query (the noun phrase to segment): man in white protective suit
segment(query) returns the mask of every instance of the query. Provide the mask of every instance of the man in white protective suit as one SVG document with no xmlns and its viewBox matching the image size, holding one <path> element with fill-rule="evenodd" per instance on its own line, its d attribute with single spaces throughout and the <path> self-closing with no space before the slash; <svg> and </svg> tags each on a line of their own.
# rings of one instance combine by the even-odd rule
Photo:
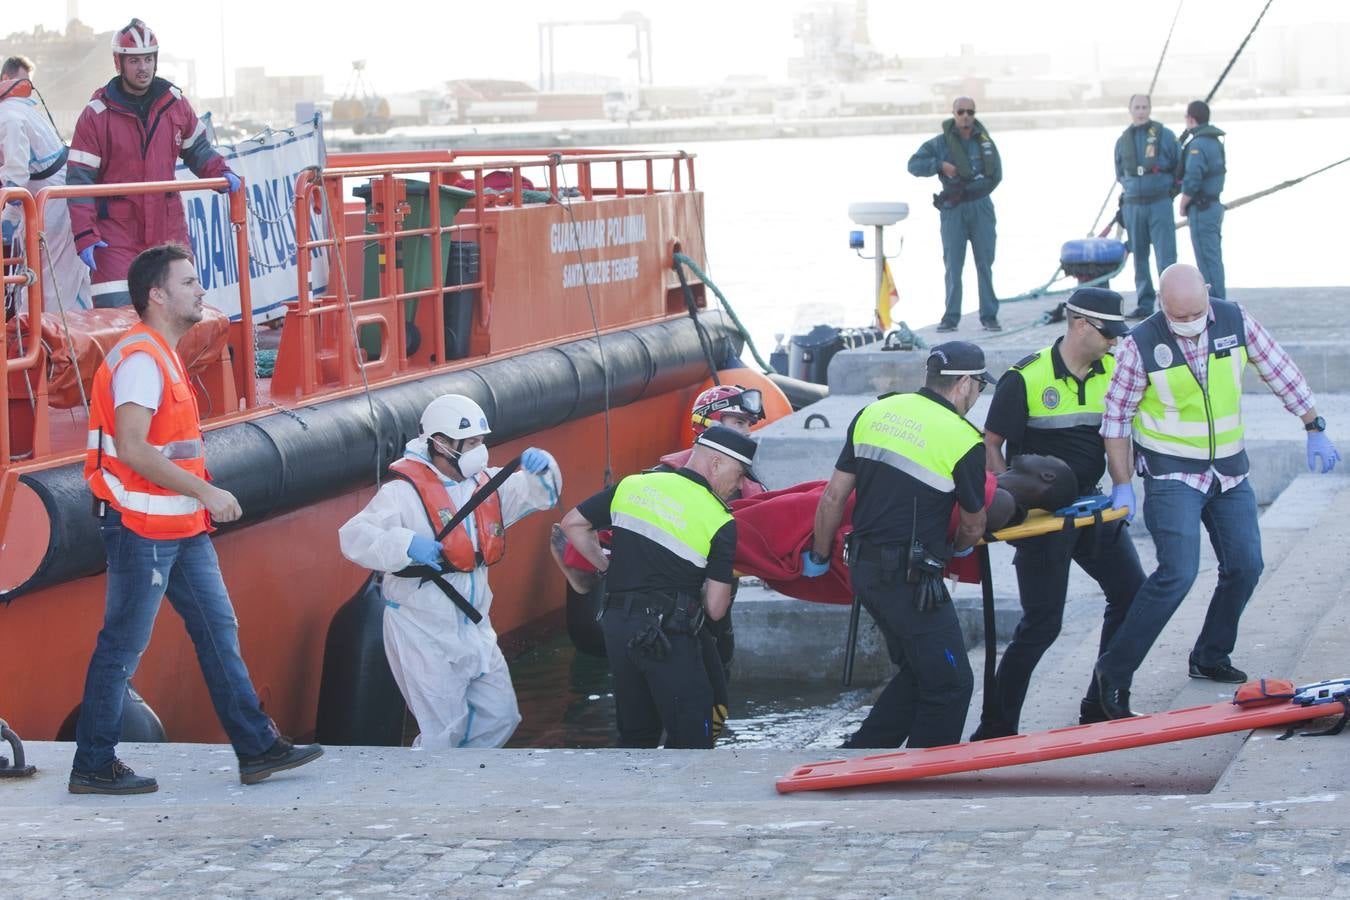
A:
<svg viewBox="0 0 1350 900">
<path fill-rule="evenodd" d="M 67 148 L 32 94 L 32 63 L 24 57 L 13 55 L 0 64 L 0 147 L 0 183 L 7 187 L 22 187 L 35 195 L 44 187 L 65 185 Z M 88 268 L 77 257 L 73 243 L 67 204 L 64 199 L 47 202 L 44 230 L 47 244 L 41 263 L 41 275 L 44 286 L 44 311 L 92 307 Z M 22 238 L 22 213 L 19 204 L 7 204 L 0 215 L 7 250 L 16 232 Z M 21 293 L 17 311 L 27 310 L 26 298 Z M 37 262 L 29 262 L 30 267 L 38 268 Z"/>
<path fill-rule="evenodd" d="M 491 429 L 480 406 L 468 397 L 449 393 L 432 400 L 421 416 L 421 435 L 407 443 L 403 457 L 390 466 L 390 477 L 363 510 L 342 526 L 338 534 L 343 554 L 357 564 L 383 572 L 382 590 L 386 605 L 383 624 L 384 643 L 391 670 L 421 730 L 413 746 L 435 751 L 458 747 L 495 748 L 505 744 L 521 720 L 509 671 L 488 616 L 493 599 L 487 569 L 503 557 L 506 529 L 531 512 L 557 506 L 562 484 L 560 470 L 550 453 L 532 446 L 522 454 L 520 467 L 447 533 L 440 535 L 459 510 L 501 469 L 487 467 L 488 451 L 484 441 Z"/>
</svg>

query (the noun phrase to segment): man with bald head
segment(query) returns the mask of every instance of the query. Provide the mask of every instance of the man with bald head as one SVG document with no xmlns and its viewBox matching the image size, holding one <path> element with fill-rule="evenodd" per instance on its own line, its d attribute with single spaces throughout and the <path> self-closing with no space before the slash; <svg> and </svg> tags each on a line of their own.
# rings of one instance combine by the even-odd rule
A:
<svg viewBox="0 0 1350 900">
<path fill-rule="evenodd" d="M 1249 361 L 1289 411 L 1301 419 L 1307 434 L 1307 459 L 1310 471 L 1330 472 L 1340 457 L 1316 411 L 1311 390 L 1295 363 L 1249 313 L 1234 303 L 1210 297 L 1199 269 L 1175 263 L 1160 275 L 1161 310 L 1143 321 L 1119 344 L 1100 429 L 1105 442 L 1113 505 L 1135 515 L 1136 503 L 1131 478 L 1136 472 L 1144 477 L 1144 518 L 1155 544 L 1158 567 L 1139 590 L 1126 617 L 1096 665 L 1103 714 L 1111 718 L 1130 717 L 1129 692 L 1133 674 L 1192 585 L 1198 573 L 1201 523 L 1208 532 L 1219 562 L 1219 577 L 1205 621 L 1189 656 L 1189 676 L 1227 683 L 1243 683 L 1248 676 L 1231 663 L 1240 617 L 1257 584 L 1263 565 L 1255 495 L 1248 481 L 1241 403 L 1243 369 Z"/>
<path fill-rule="evenodd" d="M 996 218 L 990 195 L 999 184 L 1002 176 L 1000 155 L 986 128 L 975 117 L 975 103 L 970 97 L 958 97 L 953 104 L 953 117 L 943 123 L 941 134 L 925 142 L 908 162 L 908 172 L 917 177 L 938 176 L 943 190 L 932 199 L 940 213 L 940 229 L 946 273 L 946 307 L 937 331 L 956 332 L 961 317 L 962 295 L 962 278 L 967 242 L 971 245 L 975 259 L 979 296 L 979 317 L 985 331 L 1002 331 L 998 319 L 998 301 L 992 285 L 992 264 L 995 256 Z"/>
</svg>

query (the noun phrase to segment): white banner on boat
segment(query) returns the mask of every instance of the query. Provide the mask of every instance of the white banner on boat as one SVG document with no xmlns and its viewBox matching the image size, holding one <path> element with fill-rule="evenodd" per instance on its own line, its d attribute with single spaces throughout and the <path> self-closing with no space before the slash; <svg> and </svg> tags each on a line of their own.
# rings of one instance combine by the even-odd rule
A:
<svg viewBox="0 0 1350 900">
<path fill-rule="evenodd" d="M 313 121 L 283 130 L 271 130 L 233 145 L 223 144 L 216 148 L 243 180 L 248 194 L 248 235 L 251 302 L 255 322 L 284 316 L 286 301 L 297 299 L 297 264 L 293 208 L 297 175 L 307 167 L 324 165 L 325 155 L 321 122 L 317 114 Z M 207 293 L 204 301 L 228 314 L 232 320 L 240 319 L 239 270 L 226 195 L 210 191 L 192 191 L 182 195 L 189 236 L 200 279 Z M 313 292 L 326 290 L 328 277 L 327 255 L 322 251 L 311 251 L 310 285 Z M 315 238 L 327 236 L 328 230 L 323 215 L 310 211 L 311 231 Z M 196 178 L 180 161 L 175 175 L 180 181 Z"/>
</svg>

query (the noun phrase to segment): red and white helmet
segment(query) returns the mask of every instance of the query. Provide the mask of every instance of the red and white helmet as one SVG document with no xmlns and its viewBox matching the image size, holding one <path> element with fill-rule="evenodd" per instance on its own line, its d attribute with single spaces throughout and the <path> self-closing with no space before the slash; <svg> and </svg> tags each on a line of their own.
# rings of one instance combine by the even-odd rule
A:
<svg viewBox="0 0 1350 900">
<path fill-rule="evenodd" d="M 156 35 L 142 20 L 133 18 L 129 24 L 112 35 L 111 48 L 115 58 L 128 55 L 158 54 L 159 48 Z"/>
<path fill-rule="evenodd" d="M 705 390 L 696 398 L 691 413 L 691 422 L 695 437 L 701 434 L 710 426 L 721 422 L 723 415 L 728 413 L 746 416 L 753 425 L 765 416 L 761 391 L 737 385 L 719 385 Z"/>
</svg>

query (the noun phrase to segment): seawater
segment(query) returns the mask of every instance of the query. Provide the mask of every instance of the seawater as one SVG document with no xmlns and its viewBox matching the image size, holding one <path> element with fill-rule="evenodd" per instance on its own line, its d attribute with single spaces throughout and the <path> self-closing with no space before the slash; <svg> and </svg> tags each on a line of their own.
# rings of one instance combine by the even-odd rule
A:
<svg viewBox="0 0 1350 900">
<path fill-rule="evenodd" d="M 938 321 L 944 304 L 944 275 L 937 212 L 930 204 L 938 180 L 908 175 L 907 159 L 930 134 L 905 134 L 860 137 L 739 141 L 670 145 L 696 153 L 697 186 L 705 193 L 705 230 L 710 277 L 725 293 L 766 358 L 778 333 L 791 334 L 814 324 L 865 325 L 872 319 L 874 265 L 847 248 L 848 204 L 860 201 L 904 201 L 910 204 L 910 218 L 886 230 L 886 248 L 901 298 L 895 315 L 916 327 Z M 991 132 L 1003 159 L 1004 180 L 993 196 L 999 241 L 993 270 L 996 292 L 1007 298 L 1043 284 L 1056 269 L 1062 242 L 1086 236 L 1114 178 L 1114 140 L 1128 123 L 1123 109 L 1119 126 Z M 1228 213 L 1224 225 L 1224 256 L 1229 288 L 1346 285 L 1344 208 L 1350 199 L 1349 163 Z M 1213 123 L 1228 132 L 1226 201 L 1301 175 L 1350 154 L 1350 118 L 1318 117 L 1225 122 L 1218 104 Z M 965 311 L 977 309 L 973 262 L 968 253 L 965 277 Z M 1188 229 L 1177 232 L 1179 261 L 1194 262 Z M 1123 292 L 1133 291 L 1132 263 L 1110 286 Z M 968 337 L 979 334 L 967 317 Z M 865 253 L 873 252 L 870 226 Z M 1114 198 L 1102 222 L 1115 213 Z M 1176 133 L 1183 126 L 1165 121 Z"/>
</svg>

